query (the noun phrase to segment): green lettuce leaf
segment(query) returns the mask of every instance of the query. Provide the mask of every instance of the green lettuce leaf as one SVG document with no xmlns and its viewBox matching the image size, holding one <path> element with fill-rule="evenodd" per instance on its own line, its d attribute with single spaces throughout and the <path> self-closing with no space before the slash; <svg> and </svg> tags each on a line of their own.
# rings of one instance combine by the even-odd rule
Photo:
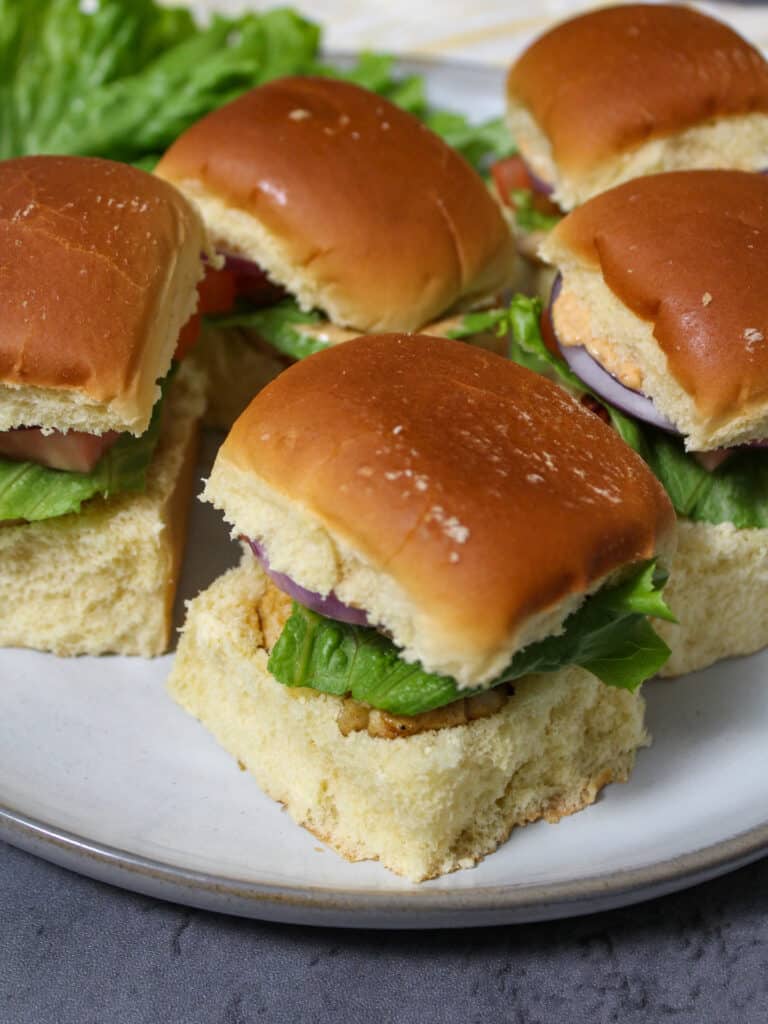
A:
<svg viewBox="0 0 768 1024">
<path fill-rule="evenodd" d="M 494 308 L 489 310 L 472 311 L 464 314 L 457 326 L 446 332 L 446 336 L 451 339 L 462 340 L 470 338 L 480 334 L 496 334 L 502 337 L 508 330 L 508 310 L 504 308 Z"/>
<path fill-rule="evenodd" d="M 423 79 L 419 76 L 413 75 L 402 76 L 397 73 L 395 59 L 392 55 L 381 54 L 365 51 L 359 55 L 351 67 L 344 68 L 321 62 L 316 63 L 312 69 L 312 73 L 350 82 L 377 93 L 418 117 L 425 117 L 428 108 Z"/>
<path fill-rule="evenodd" d="M 667 492 L 677 513 L 692 520 L 714 524 L 731 523 L 739 529 L 768 527 L 768 452 L 760 449 L 740 449 L 714 471 L 707 471 L 685 447 L 681 439 L 626 415 L 586 387 L 562 358 L 555 356 L 545 346 L 540 331 L 541 301 L 523 296 L 514 296 L 508 311 L 510 336 L 509 357 L 516 362 L 562 383 L 572 392 L 579 395 L 589 394 L 607 411 L 612 425 L 626 443 L 644 459 Z"/>
<path fill-rule="evenodd" d="M 103 156 L 148 164 L 195 120 L 252 87 L 280 75 L 306 72 L 316 57 L 320 28 L 287 8 L 233 18 L 215 16 L 207 27 L 198 28 L 186 10 L 161 8 L 151 0 L 99 0 L 88 14 L 80 0 L 0 0 L 0 159 L 37 152 Z"/>
<path fill-rule="evenodd" d="M 484 174 L 493 162 L 506 158 L 515 152 L 515 147 L 503 118 L 495 118 L 479 122 L 473 122 L 462 114 L 438 110 L 430 110 L 421 116 L 429 128 L 444 139 L 451 147 L 459 151 L 472 166 Z"/>
<path fill-rule="evenodd" d="M 314 325 L 322 325 L 328 319 L 319 311 L 303 312 L 293 298 L 287 298 L 272 306 L 256 308 L 250 306 L 246 300 L 240 300 L 234 311 L 223 314 L 206 316 L 206 321 L 216 327 L 239 327 L 255 331 L 281 353 L 294 359 L 299 360 L 327 347 L 328 343 L 309 332 L 298 328 Z M 457 326 L 445 333 L 447 337 L 459 340 L 467 339 L 482 333 L 494 333 L 502 335 L 508 330 L 508 312 L 506 308 L 496 308 L 488 310 L 475 311 L 464 314 Z"/>
<path fill-rule="evenodd" d="M 354 626 L 328 619 L 296 603 L 292 613 L 271 654 L 268 665 L 273 677 L 286 686 L 307 686 L 331 694 L 348 696 L 394 714 L 410 716 L 440 707 L 480 690 L 460 690 L 452 677 L 425 672 L 419 664 L 404 662 L 394 644 L 374 629 Z M 661 594 L 666 577 L 649 561 L 618 586 L 603 589 L 586 599 L 580 608 L 565 621 L 563 633 L 532 644 L 517 653 L 506 670 L 491 685 L 499 685 L 532 673 L 556 671 L 568 665 L 581 665 L 608 685 L 633 690 L 660 669 L 671 652 L 646 619 L 647 614 L 675 621 Z"/>
<path fill-rule="evenodd" d="M 319 61 L 320 27 L 287 7 L 235 17 L 214 16 L 206 27 L 197 26 L 186 9 L 161 7 L 151 0 L 0 0 L 0 159 L 34 153 L 93 155 L 132 162 L 149 171 L 172 141 L 193 122 L 247 90 L 274 78 L 294 74 L 325 74 L 345 78 L 377 92 L 424 120 L 479 169 L 510 151 L 511 145 L 501 119 L 475 125 L 462 115 L 430 109 L 421 77 L 398 75 L 393 57 L 364 53 L 352 69 L 338 69 Z"/>
<path fill-rule="evenodd" d="M 303 312 L 293 298 L 288 298 L 274 305 L 256 309 L 248 305 L 246 301 L 241 301 L 233 312 L 217 316 L 210 316 L 205 319 L 216 327 L 240 327 L 255 331 L 281 353 L 291 358 L 299 360 L 327 347 L 327 343 L 309 333 L 296 329 L 303 326 L 326 323 L 328 318 L 316 311 Z"/>
<path fill-rule="evenodd" d="M 518 189 L 511 192 L 511 198 L 514 204 L 515 221 L 519 228 L 527 232 L 541 231 L 547 232 L 553 229 L 562 218 L 561 216 L 543 213 L 535 207 L 533 192 L 529 189 Z"/>
<path fill-rule="evenodd" d="M 145 490 L 147 473 L 160 436 L 163 398 L 155 404 L 148 429 L 139 437 L 124 433 L 89 473 L 77 473 L 52 469 L 29 462 L 21 462 L 0 458 L 0 521 L 19 519 L 37 521 L 79 512 L 83 503 L 98 495 L 107 498 L 114 494 L 126 492 L 139 493 Z"/>
</svg>

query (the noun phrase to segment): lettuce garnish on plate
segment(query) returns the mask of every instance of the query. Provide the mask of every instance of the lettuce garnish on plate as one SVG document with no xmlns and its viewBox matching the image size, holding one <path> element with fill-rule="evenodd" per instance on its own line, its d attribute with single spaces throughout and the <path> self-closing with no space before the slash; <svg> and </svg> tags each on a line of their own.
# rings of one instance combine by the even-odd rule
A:
<svg viewBox="0 0 768 1024">
<path fill-rule="evenodd" d="M 426 672 L 418 663 L 405 662 L 393 642 L 372 628 L 355 626 L 328 619 L 294 602 L 293 610 L 270 656 L 268 667 L 275 679 L 290 687 L 307 687 L 338 696 L 348 695 L 356 700 L 396 715 L 411 716 L 440 707 L 481 690 L 460 689 L 453 677 Z M 496 686 L 532 673 L 551 672 L 576 664 L 591 672 L 608 685 L 633 690 L 659 670 L 669 656 L 670 650 L 648 622 L 647 615 L 675 621 L 661 594 L 667 576 L 651 560 L 635 570 L 624 582 L 590 595 L 578 609 L 565 620 L 563 633 L 530 644 L 515 655 L 507 669 L 490 685 Z"/>
<path fill-rule="evenodd" d="M 133 162 L 152 162 L 189 124 L 248 89 L 276 76 L 305 72 L 315 57 L 319 41 L 319 28 L 286 8 L 235 18 L 215 16 L 207 27 L 198 27 L 187 10 L 162 8 L 151 0 L 98 0 L 88 4 L 74 0 L 0 0 L 0 159 L 32 153 L 92 155 Z"/>
<path fill-rule="evenodd" d="M 363 54 L 352 68 L 340 69 L 320 60 L 321 28 L 316 24 L 285 7 L 234 17 L 215 15 L 207 25 L 197 25 L 187 9 L 162 7 L 149 0 L 0 0 L 0 159 L 35 153 L 93 155 L 136 163 L 150 170 L 176 137 L 198 119 L 246 91 L 277 77 L 298 74 L 325 74 L 343 77 L 375 90 L 421 118 L 480 169 L 508 152 L 510 144 L 500 119 L 476 125 L 462 115 L 430 109 L 421 78 L 397 75 L 395 62 L 386 55 Z"/>
</svg>

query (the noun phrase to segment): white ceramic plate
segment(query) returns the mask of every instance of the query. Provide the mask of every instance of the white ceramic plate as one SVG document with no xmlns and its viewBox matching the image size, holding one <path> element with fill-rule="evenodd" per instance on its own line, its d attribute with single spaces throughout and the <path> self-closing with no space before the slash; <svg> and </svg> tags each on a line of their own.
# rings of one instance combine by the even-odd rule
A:
<svg viewBox="0 0 768 1024">
<path fill-rule="evenodd" d="M 768 654 L 730 662 L 675 682 L 654 682 L 645 687 L 654 746 L 641 754 L 629 785 L 610 787 L 596 805 L 554 827 L 541 822 L 515 832 L 510 842 L 476 868 L 416 887 L 371 863 L 349 865 L 293 823 L 215 743 L 207 733 L 164 695 L 171 656 L 153 661 L 118 658 L 64 660 L 33 652 L 1 651 L 0 656 L 0 837 L 83 874 L 151 895 L 216 910 L 282 921 L 373 927 L 467 926 L 567 916 L 630 903 L 687 886 L 753 860 L 768 850 Z M 406 69 L 427 73 L 434 101 L 484 117 L 500 110 L 502 73 L 461 66 L 405 62 Z M 181 594 L 191 597 L 237 559 L 219 515 L 196 502 Z M 211 437 L 206 444 L 208 461 L 216 448 Z"/>
</svg>

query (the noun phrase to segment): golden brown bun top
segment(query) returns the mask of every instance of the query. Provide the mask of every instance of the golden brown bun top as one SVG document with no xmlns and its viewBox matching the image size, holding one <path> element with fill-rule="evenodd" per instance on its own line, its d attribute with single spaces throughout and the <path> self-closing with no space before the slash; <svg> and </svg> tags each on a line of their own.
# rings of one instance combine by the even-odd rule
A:
<svg viewBox="0 0 768 1024">
<path fill-rule="evenodd" d="M 693 171 L 655 175 L 628 182 L 588 201 L 564 218 L 552 236 L 552 245 L 569 247 L 579 258 L 601 269 L 606 285 L 635 315 L 654 323 L 654 336 L 666 355 L 670 372 L 693 399 L 703 415 L 714 418 L 768 399 L 768 177 L 740 171 Z"/>
<path fill-rule="evenodd" d="M 346 324 L 358 328 L 397 321 L 402 330 L 422 326 L 465 296 L 489 293 L 507 284 L 514 256 L 513 242 L 498 207 L 480 178 L 462 157 L 414 117 L 379 96 L 356 85 L 324 78 L 296 77 L 273 81 L 240 97 L 197 122 L 174 143 L 156 169 L 162 177 L 216 197 L 254 217 L 271 236 L 288 246 L 293 267 L 343 295 L 344 306 L 357 312 Z"/>
<path fill-rule="evenodd" d="M 555 384 L 499 356 L 460 342 L 420 335 L 391 335 L 362 337 L 297 362 L 262 391 L 237 421 L 218 456 L 251 473 L 302 507 L 369 560 L 373 567 L 392 576 L 420 607 L 474 635 L 478 645 L 500 642 L 529 618 L 583 592 L 616 568 L 651 556 L 669 540 L 675 518 L 667 496 L 641 459 L 605 424 Z"/>
<path fill-rule="evenodd" d="M 196 281 L 188 282 L 182 303 L 172 284 L 181 249 L 192 248 L 196 265 L 205 242 L 199 218 L 188 202 L 170 185 L 126 164 L 86 157 L 31 156 L 0 162 L 0 383 L 80 391 L 98 401 L 109 401 L 135 388 L 143 359 L 155 356 L 146 350 L 160 304 L 189 305 Z M 165 374 L 176 339 L 161 339 L 157 343 L 171 346 L 159 375 Z"/>
<path fill-rule="evenodd" d="M 595 10 L 558 25 L 535 42 L 510 69 L 507 86 L 509 96 L 526 105 L 550 141 L 555 161 L 566 171 L 577 173 L 653 138 L 672 134 L 716 117 L 768 111 L 768 65 L 758 51 L 726 25 L 691 8 L 676 5 L 631 4 Z"/>
</svg>

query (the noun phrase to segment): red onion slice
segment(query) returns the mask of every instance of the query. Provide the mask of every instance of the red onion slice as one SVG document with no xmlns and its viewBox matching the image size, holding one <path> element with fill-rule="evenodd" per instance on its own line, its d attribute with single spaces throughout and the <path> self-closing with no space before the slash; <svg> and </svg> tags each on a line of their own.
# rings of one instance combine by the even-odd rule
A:
<svg viewBox="0 0 768 1024">
<path fill-rule="evenodd" d="M 546 314 L 561 353 L 571 369 L 591 390 L 611 404 L 630 415 L 668 432 L 681 436 L 680 431 L 657 410 L 650 398 L 623 385 L 599 364 L 583 346 L 563 346 L 554 327 L 553 306 L 562 288 L 562 279 L 559 273 L 554 281 Z M 756 439 L 730 448 L 718 449 L 703 454 L 709 456 L 715 453 L 730 453 L 746 448 L 768 449 L 768 439 Z M 714 468 L 720 463 L 712 463 Z"/>
<path fill-rule="evenodd" d="M 658 412 L 651 399 L 623 385 L 600 365 L 583 346 L 559 346 L 566 362 L 576 375 L 593 391 L 610 404 L 629 415 L 671 433 L 680 434 L 674 424 Z"/>
<path fill-rule="evenodd" d="M 268 559 L 262 545 L 255 541 L 246 538 L 254 554 L 259 561 L 264 571 L 279 588 L 299 603 L 325 617 L 354 625 L 365 626 L 369 625 L 368 617 L 365 611 L 347 605 L 339 600 L 333 592 L 324 597 L 299 585 L 289 576 L 271 569 Z"/>
<path fill-rule="evenodd" d="M 680 433 L 672 422 L 659 412 L 650 398 L 623 385 L 612 375 L 582 346 L 570 346 L 562 344 L 555 329 L 553 307 L 562 287 L 561 275 L 558 275 L 553 284 L 548 310 L 552 330 L 561 353 L 571 369 L 589 388 L 606 401 L 627 414 L 668 432 L 676 434 Z"/>
</svg>

